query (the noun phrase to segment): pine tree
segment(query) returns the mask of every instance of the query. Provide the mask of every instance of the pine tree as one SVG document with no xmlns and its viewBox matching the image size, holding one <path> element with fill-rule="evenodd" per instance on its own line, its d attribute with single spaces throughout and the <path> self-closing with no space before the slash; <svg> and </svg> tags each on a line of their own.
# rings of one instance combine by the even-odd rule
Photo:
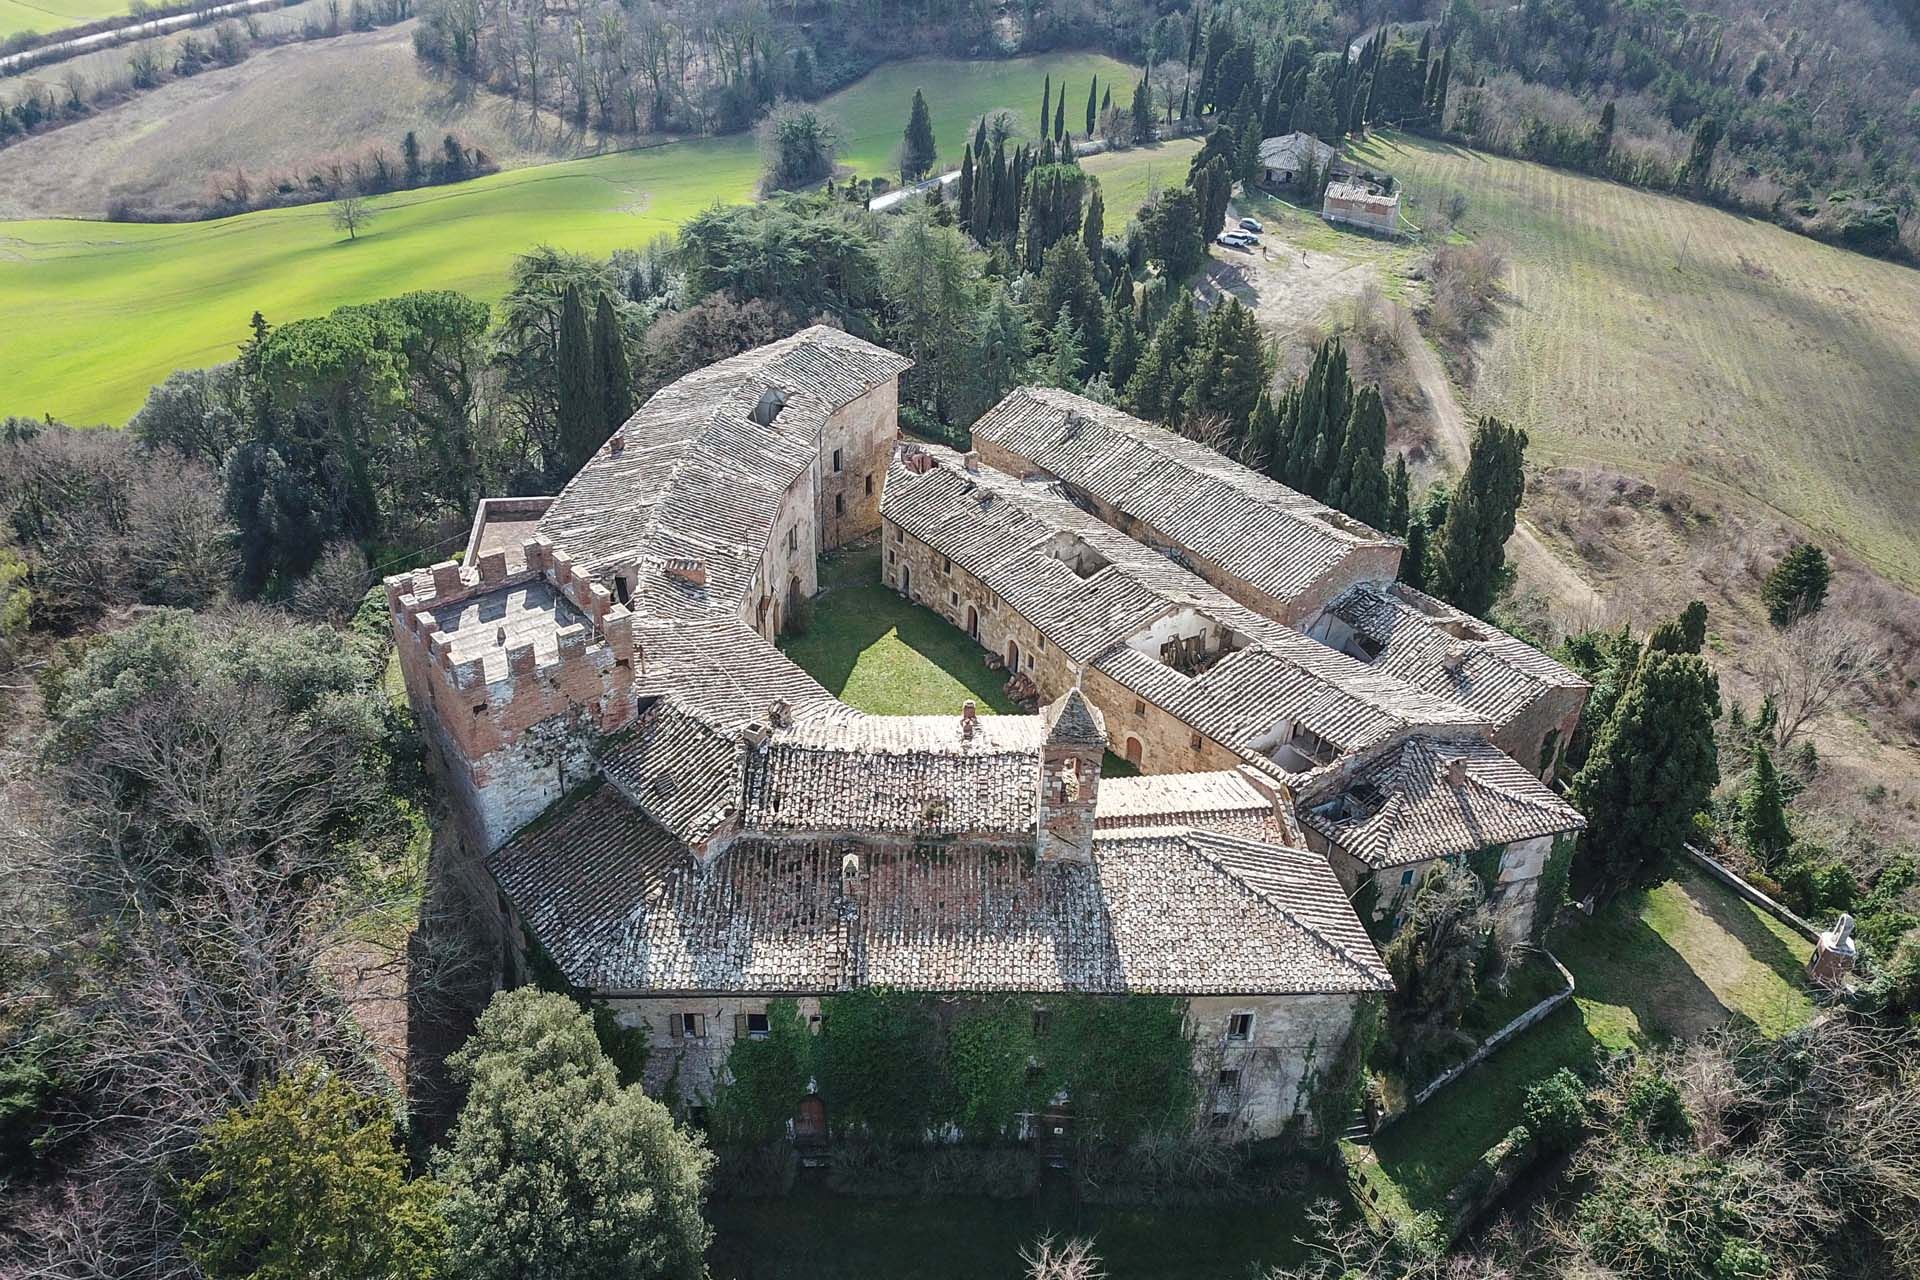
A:
<svg viewBox="0 0 1920 1280">
<path fill-rule="evenodd" d="M 603 290 L 598 297 L 593 333 L 596 370 L 598 374 L 602 420 L 608 435 L 618 429 L 633 411 L 634 388 L 630 365 L 620 324 L 610 295 Z"/>
<path fill-rule="evenodd" d="M 957 184 L 958 224 L 965 233 L 977 240 L 974 229 L 975 191 L 974 150 L 970 144 L 965 147 Z"/>
<path fill-rule="evenodd" d="M 1398 453 L 1389 479 L 1388 500 L 1388 513 L 1385 531 L 1403 538 L 1408 533 L 1410 506 L 1409 477 L 1404 453 Z"/>
<path fill-rule="evenodd" d="M 1150 419 L 1164 421 L 1178 412 L 1190 380 L 1190 354 L 1194 349 L 1198 332 L 1198 323 L 1190 291 L 1182 287 L 1177 302 L 1155 330 L 1126 389 L 1126 396 L 1135 411 Z"/>
<path fill-rule="evenodd" d="M 1090 83 L 1085 115 L 1085 133 L 1088 138 L 1092 138 L 1096 130 L 1097 118 L 1097 101 L 1098 79 L 1096 75 Z"/>
<path fill-rule="evenodd" d="M 1253 313 L 1233 297 L 1225 305 L 1216 307 L 1202 324 L 1200 341 L 1191 361 L 1193 372 L 1182 406 L 1188 416 L 1217 416 L 1229 423 L 1235 442 L 1243 442 L 1249 432 L 1252 416 L 1269 376 L 1269 361 Z"/>
<path fill-rule="evenodd" d="M 1792 548 L 1767 577 L 1762 587 L 1762 599 L 1775 626 L 1784 627 L 1798 619 L 1818 611 L 1824 603 L 1831 575 L 1828 559 L 1820 548 L 1810 543 L 1801 543 Z"/>
<path fill-rule="evenodd" d="M 1438 539 L 1435 561 L 1428 574 L 1441 596 L 1468 613 L 1481 615 L 1493 604 L 1504 564 L 1504 547 L 1515 526 L 1515 516 L 1524 492 L 1524 460 L 1527 437 L 1525 432 L 1492 418 L 1483 418 L 1474 432 L 1468 467 L 1453 497 Z"/>
<path fill-rule="evenodd" d="M 1704 602 L 1696 600 L 1689 603 L 1678 617 L 1662 623 L 1653 630 L 1647 641 L 1648 648 L 1671 653 L 1701 653 L 1706 635 L 1707 607 Z"/>
<path fill-rule="evenodd" d="M 1067 390 L 1078 391 L 1084 386 L 1082 378 L 1084 343 L 1070 307 L 1062 304 L 1049 335 L 1050 354 L 1046 365 L 1048 382 L 1052 385 Z"/>
<path fill-rule="evenodd" d="M 1389 523 L 1390 485 L 1383 463 L 1387 429 L 1386 417 L 1378 388 L 1370 385 L 1360 390 L 1353 403 L 1338 473 L 1330 489 L 1328 501 L 1354 518 L 1374 528 L 1383 528 Z"/>
<path fill-rule="evenodd" d="M 1767 746 L 1759 745 L 1754 748 L 1752 770 L 1737 802 L 1737 820 L 1739 836 L 1744 847 L 1770 874 L 1778 870 L 1792 842 L 1780 778 Z"/>
<path fill-rule="evenodd" d="M 1138 325 L 1130 300 L 1124 301 L 1118 293 L 1109 301 L 1107 327 L 1109 349 L 1106 362 L 1108 379 L 1115 389 L 1124 389 L 1137 369 L 1141 354 Z"/>
<path fill-rule="evenodd" d="M 909 121 L 904 134 L 901 170 L 903 181 L 912 182 L 928 175 L 937 164 L 937 148 L 928 107 L 922 91 L 916 87 L 913 97 Z"/>
<path fill-rule="evenodd" d="M 1598 731 L 1585 764 L 1572 781 L 1568 798 L 1588 817 L 1575 856 L 1575 881 L 1582 892 L 1594 892 L 1604 902 L 1629 887 L 1651 887 L 1665 877 L 1670 862 L 1694 833 L 1696 816 L 1707 808 L 1718 777 L 1714 731 L 1720 708 L 1717 679 L 1702 657 L 1652 652 L 1643 654 L 1606 724 Z"/>
<path fill-rule="evenodd" d="M 601 388 L 592 340 L 578 287 L 570 282 L 563 293 L 556 354 L 557 428 L 563 469 L 569 475 L 578 470 L 607 437 Z"/>
</svg>

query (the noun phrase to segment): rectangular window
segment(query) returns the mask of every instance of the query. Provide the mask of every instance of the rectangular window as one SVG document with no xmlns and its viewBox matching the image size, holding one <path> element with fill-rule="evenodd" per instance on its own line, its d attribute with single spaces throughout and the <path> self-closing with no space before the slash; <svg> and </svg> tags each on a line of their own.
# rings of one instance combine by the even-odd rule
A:
<svg viewBox="0 0 1920 1280">
<path fill-rule="evenodd" d="M 1140 717 L 1144 717 L 1146 713 L 1146 705 L 1144 700 L 1136 699 L 1134 704 L 1133 715 Z"/>
<path fill-rule="evenodd" d="M 1200 750 L 1203 745 L 1203 739 L 1201 734 L 1197 733 L 1193 733 L 1190 737 L 1190 747 L 1194 750 Z"/>
<path fill-rule="evenodd" d="M 942 568 L 943 573 L 951 572 L 952 564 L 950 557 L 943 557 Z"/>
<path fill-rule="evenodd" d="M 787 546 L 789 551 L 793 551 L 797 549 L 797 526 L 789 529 L 787 537 Z"/>
<path fill-rule="evenodd" d="M 1049 1009 L 1036 1007 L 1032 1012 L 1032 1034 L 1037 1038 L 1043 1038 L 1049 1034 L 1051 1026 L 1051 1013 Z"/>
<path fill-rule="evenodd" d="M 747 1013 L 746 1018 L 746 1030 L 749 1038 L 760 1039 L 766 1038 L 770 1032 L 769 1014 L 762 1012 L 760 1013 Z"/>
<path fill-rule="evenodd" d="M 949 591 L 949 598 L 950 606 L 958 607 L 959 599 L 958 593 L 953 591 Z"/>
<path fill-rule="evenodd" d="M 904 533 L 903 529 L 896 527 L 894 531 L 894 540 L 897 544 L 904 541 Z"/>
<path fill-rule="evenodd" d="M 844 496 L 836 493 L 834 500 L 835 516 L 844 515 Z"/>
<path fill-rule="evenodd" d="M 1228 1025 L 1227 1034 L 1228 1040 L 1245 1041 L 1250 1039 L 1253 1020 L 1253 1014 L 1244 1012 L 1231 1014 Z"/>
<path fill-rule="evenodd" d="M 832 470 L 836 473 L 841 472 L 843 468 L 842 463 L 842 450 L 837 448 L 832 451 Z"/>
<path fill-rule="evenodd" d="M 706 1038 L 706 1015 L 699 1013 L 675 1013 L 669 1015 L 669 1033 L 672 1038 Z"/>
<path fill-rule="evenodd" d="M 874 476 L 870 474 L 865 477 L 865 492 L 867 496 L 873 495 L 874 481 Z"/>
<path fill-rule="evenodd" d="M 897 552 L 889 550 L 888 555 L 888 560 L 889 564 L 895 563 L 897 558 Z"/>
<path fill-rule="evenodd" d="M 1217 1082 L 1219 1091 L 1223 1094 L 1236 1094 L 1240 1084 L 1240 1071 L 1236 1069 L 1223 1069 L 1218 1072 Z"/>
</svg>

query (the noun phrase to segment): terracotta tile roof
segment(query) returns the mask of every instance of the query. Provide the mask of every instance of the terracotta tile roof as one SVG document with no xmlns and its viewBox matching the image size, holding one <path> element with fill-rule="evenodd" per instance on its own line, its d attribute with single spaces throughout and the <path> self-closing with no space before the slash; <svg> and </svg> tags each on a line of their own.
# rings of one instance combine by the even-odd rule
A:
<svg viewBox="0 0 1920 1280">
<path fill-rule="evenodd" d="M 1220 823 L 1233 821 L 1264 822 L 1274 814 L 1274 802 L 1237 769 L 1193 773 L 1101 778 L 1096 807 L 1096 826 L 1101 829 L 1134 826 L 1194 825 L 1211 828 Z"/>
<path fill-rule="evenodd" d="M 1509 724 L 1544 693 L 1552 689 L 1590 689 L 1589 682 L 1547 655 L 1485 622 L 1400 583 L 1385 589 L 1362 583 L 1337 600 L 1327 611 L 1381 650 L 1369 665 L 1472 710 L 1500 727 Z"/>
<path fill-rule="evenodd" d="M 1307 156 L 1311 155 L 1316 168 L 1324 170 L 1337 153 L 1335 148 L 1311 134 L 1297 131 L 1285 135 L 1264 139 L 1258 149 L 1259 162 L 1263 167 L 1288 170 L 1299 170 Z"/>
<path fill-rule="evenodd" d="M 973 435 L 1013 451 L 1075 487 L 1149 525 L 1163 535 L 1280 601 L 1290 601 L 1312 587 L 1358 547 L 1392 545 L 1393 540 L 1310 498 L 1180 436 L 1083 397 L 1048 388 L 1021 388 L 1011 393 L 973 426 Z"/>
<path fill-rule="evenodd" d="M 568 483 L 539 522 L 542 533 L 596 575 L 633 565 L 682 558 L 701 559 L 709 572 L 709 599 L 737 603 L 744 595 L 772 527 L 779 498 L 795 478 L 817 460 L 819 430 L 831 413 L 895 377 L 913 362 L 898 354 L 825 326 L 815 327 L 687 375 L 657 392 L 615 435 L 620 450 L 604 446 Z M 768 426 L 754 420 L 755 412 L 770 391 L 786 398 Z"/>
<path fill-rule="evenodd" d="M 1476 739 L 1449 739 L 1417 735 L 1384 748 L 1350 769 L 1329 770 L 1300 789 L 1296 807 L 1298 822 L 1377 869 L 1470 852 L 1520 840 L 1575 831 L 1586 825 L 1583 816 L 1522 766 L 1492 744 Z"/>
<path fill-rule="evenodd" d="M 1100 833 L 1091 864 L 1036 862 L 1029 853 L 970 843 L 876 848 L 866 841 L 742 839 L 706 868 L 607 787 L 535 823 L 489 859 L 497 879 L 570 980 L 609 993 L 688 991 L 824 992 L 869 984 L 933 991 L 1269 994 L 1384 991 L 1391 984 L 1324 858 L 1234 837 L 1170 827 Z M 843 877 L 849 853 L 858 859 L 858 875 Z"/>
<path fill-rule="evenodd" d="M 896 458 L 883 499 L 882 514 L 974 576 L 1070 657 L 1114 679 L 1208 737 L 1254 761 L 1271 763 L 1275 727 L 1283 721 L 1304 728 L 1340 751 L 1386 740 L 1416 725 L 1474 726 L 1484 718 L 1249 610 L 1171 559 L 1121 534 L 1070 502 L 1052 483 L 1020 480 L 985 466 L 971 472 L 951 449 L 925 448 L 936 464 L 920 473 Z M 1246 646 L 1192 676 L 1129 644 L 1153 622 L 1184 609 L 1194 610 L 1233 632 Z M 1048 548 L 1062 548 L 1083 567 L 1102 566 L 1086 576 Z"/>
</svg>

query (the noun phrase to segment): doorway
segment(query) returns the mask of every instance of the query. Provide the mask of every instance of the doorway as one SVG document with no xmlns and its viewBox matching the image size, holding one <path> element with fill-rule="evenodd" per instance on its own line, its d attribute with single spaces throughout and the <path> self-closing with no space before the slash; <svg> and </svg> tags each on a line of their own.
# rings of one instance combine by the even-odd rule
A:
<svg viewBox="0 0 1920 1280">
<path fill-rule="evenodd" d="M 1125 741 L 1124 754 L 1126 761 L 1138 768 L 1142 763 L 1143 747 L 1138 737 L 1128 736 Z"/>
<path fill-rule="evenodd" d="M 825 1103 L 818 1094 L 810 1094 L 802 1099 L 794 1120 L 794 1134 L 796 1143 L 810 1145 L 824 1144 L 828 1137 Z"/>
<path fill-rule="evenodd" d="M 1010 639 L 1007 643 L 1006 656 L 1007 669 L 1014 674 L 1018 674 L 1020 670 L 1020 650 L 1016 641 Z"/>
<path fill-rule="evenodd" d="M 979 622 L 977 608 L 970 604 L 967 608 L 965 618 L 965 629 L 968 635 L 977 641 L 979 637 Z"/>
</svg>

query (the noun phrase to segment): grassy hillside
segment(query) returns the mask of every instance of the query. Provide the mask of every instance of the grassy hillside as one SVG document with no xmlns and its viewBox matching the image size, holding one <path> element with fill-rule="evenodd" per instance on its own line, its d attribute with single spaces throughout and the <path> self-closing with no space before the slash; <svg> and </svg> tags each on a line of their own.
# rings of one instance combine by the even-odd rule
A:
<svg viewBox="0 0 1920 1280">
<path fill-rule="evenodd" d="M 124 421 L 151 386 L 173 368 L 218 362 L 231 354 L 255 308 L 278 322 L 409 289 L 446 287 L 496 299 L 512 254 L 540 242 L 599 253 L 644 241 L 712 203 L 749 198 L 759 169 L 752 138 L 734 135 L 521 170 L 463 184 L 381 198 L 372 232 L 347 243 L 330 228 L 326 206 L 269 211 L 195 225 L 130 225 L 64 221 L 0 222 L 0 313 L 33 319 L 0 343 L 0 413 L 52 414 L 83 423 Z M 1007 105 L 1033 120 L 1043 74 L 1083 87 L 1092 73 L 1127 84 L 1133 73 L 1110 58 L 1076 54 L 985 63 L 927 60 L 886 67 L 830 100 L 850 135 L 846 160 L 863 173 L 886 172 L 915 86 L 925 87 L 943 154 L 959 155 L 966 123 L 987 109 Z M 1112 220 L 1144 191 L 1150 171 L 1178 180 L 1192 147 L 1188 144 L 1096 158 L 1089 167 L 1111 185 Z"/>
<path fill-rule="evenodd" d="M 1447 192 L 1466 197 L 1462 230 L 1509 247 L 1511 300 L 1484 349 L 1468 399 L 1473 409 L 1513 419 L 1530 431 L 1533 458 L 1546 463 L 1597 463 L 1653 478 L 1682 468 L 1691 482 L 1761 503 L 1849 546 L 1885 574 L 1911 585 L 1920 582 L 1920 536 L 1913 519 L 1920 476 L 1920 433 L 1914 428 L 1914 405 L 1920 402 L 1920 272 L 1840 250 L 1708 207 L 1535 165 L 1405 137 L 1374 138 L 1362 151 L 1368 160 L 1400 176 L 1429 209 Z"/>
<path fill-rule="evenodd" d="M 127 0 L 0 0 L 0 39 L 24 32 L 46 32 L 79 25 L 126 12 L 128 8 Z"/>
<path fill-rule="evenodd" d="M 335 156 L 354 156 L 377 144 L 397 159 L 401 140 L 412 129 L 431 151 L 447 132 L 456 132 L 508 169 L 600 152 L 599 138 L 548 115 L 534 123 L 517 103 L 431 77 L 413 55 L 411 21 L 393 27 L 267 49 L 238 64 L 175 80 L 87 118 L 0 150 L 0 218 L 103 217 L 114 202 L 127 202 L 139 216 L 188 217 L 204 206 L 211 181 L 242 168 L 257 189 L 274 173 Z"/>
</svg>

